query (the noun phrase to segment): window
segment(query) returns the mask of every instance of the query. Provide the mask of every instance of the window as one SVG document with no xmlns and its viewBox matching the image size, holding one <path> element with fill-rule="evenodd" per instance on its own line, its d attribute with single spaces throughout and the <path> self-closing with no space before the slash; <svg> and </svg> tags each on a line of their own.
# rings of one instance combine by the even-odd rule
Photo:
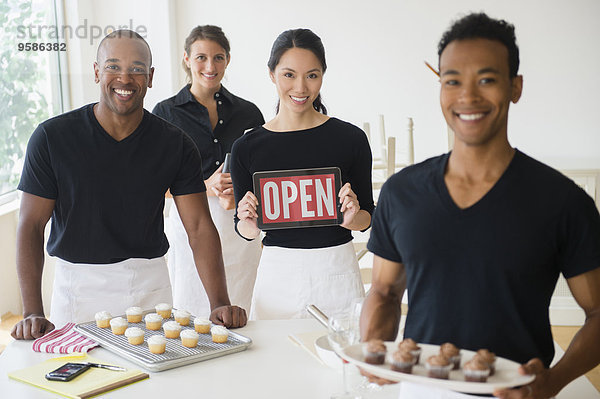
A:
<svg viewBox="0 0 600 399">
<path fill-rule="evenodd" d="M 22 169 L 25 150 L 29 137 L 38 124 L 52 116 L 63 112 L 62 89 L 62 82 L 60 70 L 61 58 L 66 55 L 52 44 L 58 43 L 57 38 L 49 38 L 47 33 L 50 26 L 58 26 L 59 13 L 56 6 L 59 1 L 37 0 L 0 0 L 0 21 L 5 34 L 0 43 L 0 129 L 0 203 L 16 191 Z"/>
</svg>

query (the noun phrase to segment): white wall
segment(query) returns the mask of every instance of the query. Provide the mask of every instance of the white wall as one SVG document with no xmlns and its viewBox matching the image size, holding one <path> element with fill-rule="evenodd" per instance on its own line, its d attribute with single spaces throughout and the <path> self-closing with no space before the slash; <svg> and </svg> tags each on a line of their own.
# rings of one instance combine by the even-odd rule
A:
<svg viewBox="0 0 600 399">
<path fill-rule="evenodd" d="M 437 42 L 452 20 L 469 11 L 486 11 L 490 16 L 514 22 L 521 53 L 521 71 L 525 80 L 523 98 L 511 111 L 509 133 L 512 144 L 531 155 L 558 168 L 600 168 L 599 96 L 600 78 L 595 67 L 600 64 L 600 25 L 596 22 L 600 13 L 600 1 L 596 0 L 507 0 L 503 1 L 479 0 L 376 0 L 369 2 L 354 0 L 319 1 L 259 0 L 255 1 L 231 0 L 221 2 L 192 0 L 104 1 L 78 0 L 78 18 L 102 26 L 134 20 L 134 25 L 143 24 L 148 28 L 148 39 L 153 51 L 156 69 L 153 89 L 148 91 L 146 107 L 151 110 L 156 102 L 177 92 L 185 79 L 180 63 L 184 38 L 195 25 L 208 23 L 220 25 L 229 37 L 232 48 L 232 59 L 224 83 L 233 92 L 256 103 L 267 118 L 273 117 L 277 94 L 268 77 L 266 65 L 271 45 L 278 34 L 288 28 L 309 27 L 322 37 L 326 50 L 328 66 L 322 93 L 331 114 L 358 124 L 368 120 L 377 130 L 379 114 L 385 114 L 387 132 L 398 137 L 399 147 L 405 142 L 406 117 L 413 117 L 415 125 L 415 159 L 419 161 L 447 150 L 446 129 L 439 107 L 439 84 L 436 77 L 423 65 L 424 59 L 437 66 Z M 80 47 L 91 72 L 85 76 L 84 93 L 75 94 L 77 106 L 98 99 L 91 71 L 97 43 Z M 400 158 L 405 153 L 399 148 Z"/>
<path fill-rule="evenodd" d="M 599 99 L 600 77 L 594 67 L 600 64 L 600 25 L 596 22 L 600 13 L 600 0 L 557 1 L 553 0 L 509 0 L 501 1 L 462 0 L 450 1 L 418 0 L 391 1 L 377 0 L 369 2 L 354 0 L 325 2 L 310 0 L 302 1 L 262 0 L 258 2 L 235 0 L 218 3 L 188 0 L 176 2 L 177 38 L 180 44 L 194 25 L 210 23 L 222 26 L 232 44 L 232 59 L 225 84 L 233 91 L 255 102 L 267 117 L 271 117 L 276 100 L 275 90 L 268 79 L 266 65 L 271 45 L 278 34 L 288 28 L 308 27 L 320 35 L 326 48 L 328 65 L 322 95 L 332 114 L 360 125 L 366 120 L 377 126 L 377 114 L 385 114 L 388 131 L 400 138 L 398 142 L 403 144 L 407 116 L 413 117 L 415 124 L 415 156 L 418 161 L 447 150 L 445 123 L 438 106 L 439 84 L 436 77 L 424 66 L 424 59 L 437 66 L 437 42 L 452 20 L 469 11 L 486 11 L 490 16 L 514 22 L 521 53 L 521 69 L 525 82 L 524 93 L 521 102 L 511 110 L 509 133 L 512 144 L 531 155 L 558 168 L 600 168 Z"/>
</svg>

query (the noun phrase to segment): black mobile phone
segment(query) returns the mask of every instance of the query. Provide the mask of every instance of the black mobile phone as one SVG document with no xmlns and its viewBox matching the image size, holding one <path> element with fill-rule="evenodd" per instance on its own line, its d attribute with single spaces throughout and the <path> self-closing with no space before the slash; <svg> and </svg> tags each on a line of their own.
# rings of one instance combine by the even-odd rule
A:
<svg viewBox="0 0 600 399">
<path fill-rule="evenodd" d="M 90 365 L 83 363 L 67 363 L 56 369 L 46 374 L 45 378 L 48 380 L 57 381 L 69 381 L 81 374 L 90 368 Z"/>
</svg>

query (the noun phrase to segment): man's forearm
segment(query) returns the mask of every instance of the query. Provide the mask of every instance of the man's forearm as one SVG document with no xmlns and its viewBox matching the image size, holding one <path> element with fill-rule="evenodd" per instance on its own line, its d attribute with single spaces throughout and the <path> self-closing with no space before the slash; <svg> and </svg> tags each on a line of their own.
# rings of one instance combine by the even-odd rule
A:
<svg viewBox="0 0 600 399">
<path fill-rule="evenodd" d="M 596 312 L 588 316 L 584 324 L 575 336 L 561 359 L 555 366 L 550 369 L 551 381 L 556 386 L 557 392 L 573 380 L 584 374 L 596 366 L 600 363 L 600 345 L 598 345 L 598 337 L 600 337 L 600 312 Z"/>
<path fill-rule="evenodd" d="M 361 340 L 365 341 L 376 338 L 388 341 L 394 340 L 397 336 L 401 314 L 401 305 L 400 300 L 397 296 L 392 294 L 384 295 L 372 289 L 369 293 L 364 302 L 361 314 Z"/>
<path fill-rule="evenodd" d="M 23 316 L 26 317 L 33 314 L 40 315 L 44 314 L 41 290 L 41 285 L 44 260 L 44 236 L 43 229 L 37 228 L 30 226 L 24 226 L 20 224 L 17 230 L 17 254 L 16 261 L 17 271 L 23 304 Z"/>
<path fill-rule="evenodd" d="M 217 307 L 231 304 L 228 295 L 220 241 L 217 231 L 211 223 L 210 226 L 204 226 L 200 234 L 189 239 L 190 246 L 192 249 L 197 270 L 208 297 L 211 306 L 211 310 Z"/>
</svg>

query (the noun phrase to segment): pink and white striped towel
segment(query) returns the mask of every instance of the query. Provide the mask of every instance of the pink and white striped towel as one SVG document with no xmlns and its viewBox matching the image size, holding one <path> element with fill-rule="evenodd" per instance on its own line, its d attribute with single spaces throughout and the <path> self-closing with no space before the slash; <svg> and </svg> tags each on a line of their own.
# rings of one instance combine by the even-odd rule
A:
<svg viewBox="0 0 600 399">
<path fill-rule="evenodd" d="M 56 329 L 45 335 L 35 340 L 33 343 L 32 349 L 37 352 L 57 353 L 64 354 L 76 352 L 87 352 L 97 346 L 98 346 L 98 343 L 82 335 L 74 330 L 75 323 L 67 323 L 63 328 Z"/>
</svg>

